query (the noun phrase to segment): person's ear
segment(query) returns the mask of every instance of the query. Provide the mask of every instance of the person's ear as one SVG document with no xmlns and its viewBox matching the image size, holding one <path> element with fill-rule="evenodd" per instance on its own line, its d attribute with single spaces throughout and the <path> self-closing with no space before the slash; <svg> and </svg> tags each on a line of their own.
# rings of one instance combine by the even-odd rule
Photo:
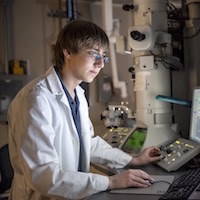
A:
<svg viewBox="0 0 200 200">
<path fill-rule="evenodd" d="M 69 52 L 65 49 L 63 49 L 63 52 L 64 56 L 68 58 L 69 60 L 70 58 L 70 52 Z"/>
</svg>

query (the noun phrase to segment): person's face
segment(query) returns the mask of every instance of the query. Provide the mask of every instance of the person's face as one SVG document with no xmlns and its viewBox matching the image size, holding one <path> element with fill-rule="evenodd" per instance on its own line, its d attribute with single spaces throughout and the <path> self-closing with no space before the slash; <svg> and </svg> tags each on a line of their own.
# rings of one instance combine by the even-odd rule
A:
<svg viewBox="0 0 200 200">
<path fill-rule="evenodd" d="M 91 48 L 86 48 L 81 49 L 78 54 L 72 54 L 74 53 L 69 54 L 70 56 L 68 60 L 68 65 L 67 67 L 69 71 L 70 69 L 71 75 L 71 76 L 79 82 L 85 82 L 89 83 L 93 81 L 94 78 L 98 75 L 100 71 L 104 66 L 105 62 L 108 62 L 109 59 L 108 58 L 106 55 L 106 51 L 102 48 L 95 47 Z"/>
</svg>

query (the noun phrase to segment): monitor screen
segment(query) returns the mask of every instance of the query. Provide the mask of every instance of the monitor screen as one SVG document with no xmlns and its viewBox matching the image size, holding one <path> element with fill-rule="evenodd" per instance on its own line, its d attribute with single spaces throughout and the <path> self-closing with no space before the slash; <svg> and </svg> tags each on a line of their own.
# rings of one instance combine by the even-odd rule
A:
<svg viewBox="0 0 200 200">
<path fill-rule="evenodd" d="M 192 107 L 191 111 L 190 132 L 189 137 L 190 139 L 199 143 L 200 143 L 200 87 L 195 87 L 193 91 Z"/>
<path fill-rule="evenodd" d="M 143 128 L 136 128 L 130 135 L 122 147 L 122 150 L 128 153 L 133 154 L 138 154 L 142 148 L 144 141 L 145 141 L 147 129 Z"/>
</svg>

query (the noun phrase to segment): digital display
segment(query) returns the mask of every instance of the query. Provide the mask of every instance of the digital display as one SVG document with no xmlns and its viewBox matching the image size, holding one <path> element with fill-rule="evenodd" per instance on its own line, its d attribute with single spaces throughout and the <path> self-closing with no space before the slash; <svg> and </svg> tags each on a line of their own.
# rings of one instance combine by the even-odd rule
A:
<svg viewBox="0 0 200 200">
<path fill-rule="evenodd" d="M 199 143 L 200 143 L 200 89 L 199 87 L 195 87 L 197 88 L 194 88 L 193 97 L 192 106 L 191 115 L 190 128 L 191 126 L 190 131 L 190 139 L 191 139 Z"/>
<path fill-rule="evenodd" d="M 144 142 L 146 137 L 146 134 L 147 130 L 143 128 L 136 128 L 126 141 L 122 147 L 122 150 L 128 153 L 132 154 L 137 153 L 135 154 L 139 153 L 142 148 Z"/>
</svg>

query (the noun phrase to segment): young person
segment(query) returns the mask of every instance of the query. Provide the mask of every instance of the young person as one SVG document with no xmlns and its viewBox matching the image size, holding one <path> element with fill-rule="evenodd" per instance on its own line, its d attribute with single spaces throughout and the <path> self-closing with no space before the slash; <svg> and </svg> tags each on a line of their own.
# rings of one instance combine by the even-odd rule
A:
<svg viewBox="0 0 200 200">
<path fill-rule="evenodd" d="M 11 162 L 14 169 L 14 176 L 11 189 L 10 199 L 15 200 L 25 200 L 76 199 L 80 199 L 98 192 L 117 188 L 136 187 L 148 187 L 147 180 L 152 180 L 150 176 L 145 172 L 139 169 L 129 169 L 121 173 L 110 177 L 92 173 L 89 172 L 90 162 L 94 162 L 112 167 L 122 168 L 128 165 L 137 167 L 143 165 L 159 160 L 159 156 L 150 156 L 154 150 L 159 153 L 159 149 L 155 147 L 150 147 L 146 149 L 137 157 L 132 157 L 118 149 L 113 148 L 98 136 L 94 137 L 93 127 L 90 120 L 88 112 L 88 105 L 83 90 L 80 86 L 80 83 L 85 82 L 90 83 L 98 74 L 108 60 L 107 53 L 109 46 L 109 41 L 104 31 L 99 27 L 93 23 L 87 21 L 77 20 L 69 23 L 63 28 L 58 37 L 55 49 L 55 65 L 50 67 L 45 74 L 32 81 L 23 88 L 16 96 L 10 105 L 8 113 L 9 135 L 9 146 Z"/>
</svg>

